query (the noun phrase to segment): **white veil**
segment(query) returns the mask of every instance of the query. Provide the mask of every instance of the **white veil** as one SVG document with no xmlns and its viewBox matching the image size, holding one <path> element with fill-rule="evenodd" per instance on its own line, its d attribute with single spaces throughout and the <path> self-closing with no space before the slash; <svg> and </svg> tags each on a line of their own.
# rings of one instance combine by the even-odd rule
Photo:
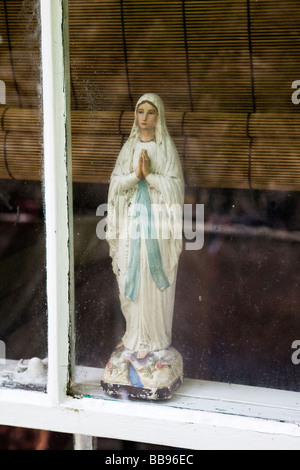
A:
<svg viewBox="0 0 300 470">
<path fill-rule="evenodd" d="M 166 124 L 164 106 L 162 100 L 157 94 L 151 93 L 147 93 L 142 96 L 136 104 L 134 121 L 131 132 L 127 141 L 124 145 L 117 159 L 114 170 L 111 177 L 108 202 L 118 194 L 118 176 L 127 175 L 133 172 L 132 164 L 134 151 L 136 144 L 139 139 L 139 131 L 136 118 L 136 111 L 140 104 L 146 101 L 154 105 L 158 111 L 158 120 L 156 128 L 155 138 L 157 145 L 157 149 L 158 155 L 156 173 L 174 178 L 173 184 L 176 181 L 177 188 L 173 188 L 176 192 L 174 201 L 174 193 L 172 198 L 172 202 L 183 204 L 184 186 L 182 170 L 177 150 L 169 133 Z M 167 184 L 163 191 L 165 203 L 170 204 L 168 193 L 169 188 Z"/>
</svg>

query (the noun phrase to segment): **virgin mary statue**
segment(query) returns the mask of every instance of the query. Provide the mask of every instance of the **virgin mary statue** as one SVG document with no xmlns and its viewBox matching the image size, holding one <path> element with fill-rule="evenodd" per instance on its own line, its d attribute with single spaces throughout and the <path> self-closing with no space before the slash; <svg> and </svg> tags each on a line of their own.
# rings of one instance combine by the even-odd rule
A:
<svg viewBox="0 0 300 470">
<path fill-rule="evenodd" d="M 178 153 L 167 128 L 163 103 L 157 94 L 147 93 L 138 100 L 135 110 L 135 118 L 131 132 L 118 157 L 111 178 L 108 197 L 107 234 L 112 265 L 118 284 L 121 309 L 126 321 L 126 331 L 117 349 L 129 351 L 136 362 L 150 358 L 156 357 L 156 363 L 162 365 L 162 357 L 156 354 L 162 351 L 170 350 L 172 339 L 172 325 L 178 261 L 182 248 L 182 211 L 184 195 L 184 181 Z"/>
</svg>

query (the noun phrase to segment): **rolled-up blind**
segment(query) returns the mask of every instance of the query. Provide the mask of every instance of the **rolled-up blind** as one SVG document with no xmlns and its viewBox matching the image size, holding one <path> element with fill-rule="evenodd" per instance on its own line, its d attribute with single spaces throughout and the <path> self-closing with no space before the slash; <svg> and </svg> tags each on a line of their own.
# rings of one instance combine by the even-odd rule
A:
<svg viewBox="0 0 300 470">
<path fill-rule="evenodd" d="M 72 104 L 73 181 L 107 183 L 117 155 L 131 128 L 135 103 L 141 94 L 150 91 L 160 94 L 165 104 L 169 129 L 179 150 L 187 184 L 194 186 L 296 190 L 300 190 L 299 146 L 299 108 L 291 100 L 293 82 L 300 78 L 300 3 L 290 0 L 234 0 L 185 0 L 175 1 L 115 0 L 88 1 L 69 0 Z M 1 78 L 7 85 L 7 106 L 1 106 L 0 155 L 0 178 L 36 179 L 41 177 L 42 144 L 41 139 L 41 116 L 37 106 L 39 98 L 39 45 L 37 36 L 26 34 L 28 46 L 24 46 L 24 31 L 19 24 L 25 2 L 10 0 L 1 12 L 0 24 L 4 30 L 0 62 Z M 30 24 L 31 31 L 35 30 L 38 18 L 33 13 Z"/>
</svg>

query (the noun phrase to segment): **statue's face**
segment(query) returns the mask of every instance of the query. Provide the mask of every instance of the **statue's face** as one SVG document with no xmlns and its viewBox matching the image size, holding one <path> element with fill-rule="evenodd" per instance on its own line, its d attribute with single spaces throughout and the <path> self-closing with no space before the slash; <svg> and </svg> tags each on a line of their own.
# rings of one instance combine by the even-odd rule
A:
<svg viewBox="0 0 300 470">
<path fill-rule="evenodd" d="M 150 131 L 154 132 L 157 124 L 158 118 L 158 113 L 156 108 L 149 103 L 148 102 L 144 102 L 139 105 L 137 111 L 137 123 L 140 130 Z"/>
</svg>

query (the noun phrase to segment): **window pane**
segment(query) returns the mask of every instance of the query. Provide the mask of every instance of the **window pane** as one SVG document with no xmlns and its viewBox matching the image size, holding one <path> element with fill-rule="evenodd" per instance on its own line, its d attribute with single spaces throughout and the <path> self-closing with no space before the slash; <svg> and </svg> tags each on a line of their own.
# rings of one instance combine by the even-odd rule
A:
<svg viewBox="0 0 300 470">
<path fill-rule="evenodd" d="M 76 313 L 76 365 L 103 369 L 127 329 L 120 302 L 118 283 L 112 268 L 108 244 L 103 235 L 103 224 L 111 174 L 120 151 L 129 137 L 134 121 L 134 109 L 139 97 L 148 92 L 157 93 L 163 100 L 168 128 L 179 154 L 185 181 L 185 204 L 183 232 L 183 249 L 179 260 L 174 310 L 172 344 L 183 356 L 184 377 L 292 390 L 299 390 L 295 345 L 300 300 L 298 267 L 299 235 L 299 142 L 296 136 L 298 126 L 297 107 L 292 100 L 292 84 L 300 74 L 297 56 L 300 50 L 299 21 L 300 7 L 291 1 L 284 2 L 275 10 L 271 1 L 249 2 L 249 9 L 244 1 L 175 2 L 134 1 L 81 2 L 73 0 L 69 1 L 72 95 L 72 115 Z M 98 388 L 101 373 L 90 369 Z M 204 220 L 200 217 L 204 206 Z"/>
<path fill-rule="evenodd" d="M 42 167 L 42 140 L 40 31 L 39 2 L 32 0 L 10 0 L 1 2 L 0 9 L 1 36 L 0 41 L 0 105 L 1 121 L 0 140 L 1 154 L 0 173 L 0 253 L 1 258 L 0 271 L 0 297 L 0 339 L 2 344 L 0 367 L 0 385 L 40 389 L 45 389 L 47 364 L 47 328 L 45 274 L 45 231 L 43 215 Z"/>
</svg>

